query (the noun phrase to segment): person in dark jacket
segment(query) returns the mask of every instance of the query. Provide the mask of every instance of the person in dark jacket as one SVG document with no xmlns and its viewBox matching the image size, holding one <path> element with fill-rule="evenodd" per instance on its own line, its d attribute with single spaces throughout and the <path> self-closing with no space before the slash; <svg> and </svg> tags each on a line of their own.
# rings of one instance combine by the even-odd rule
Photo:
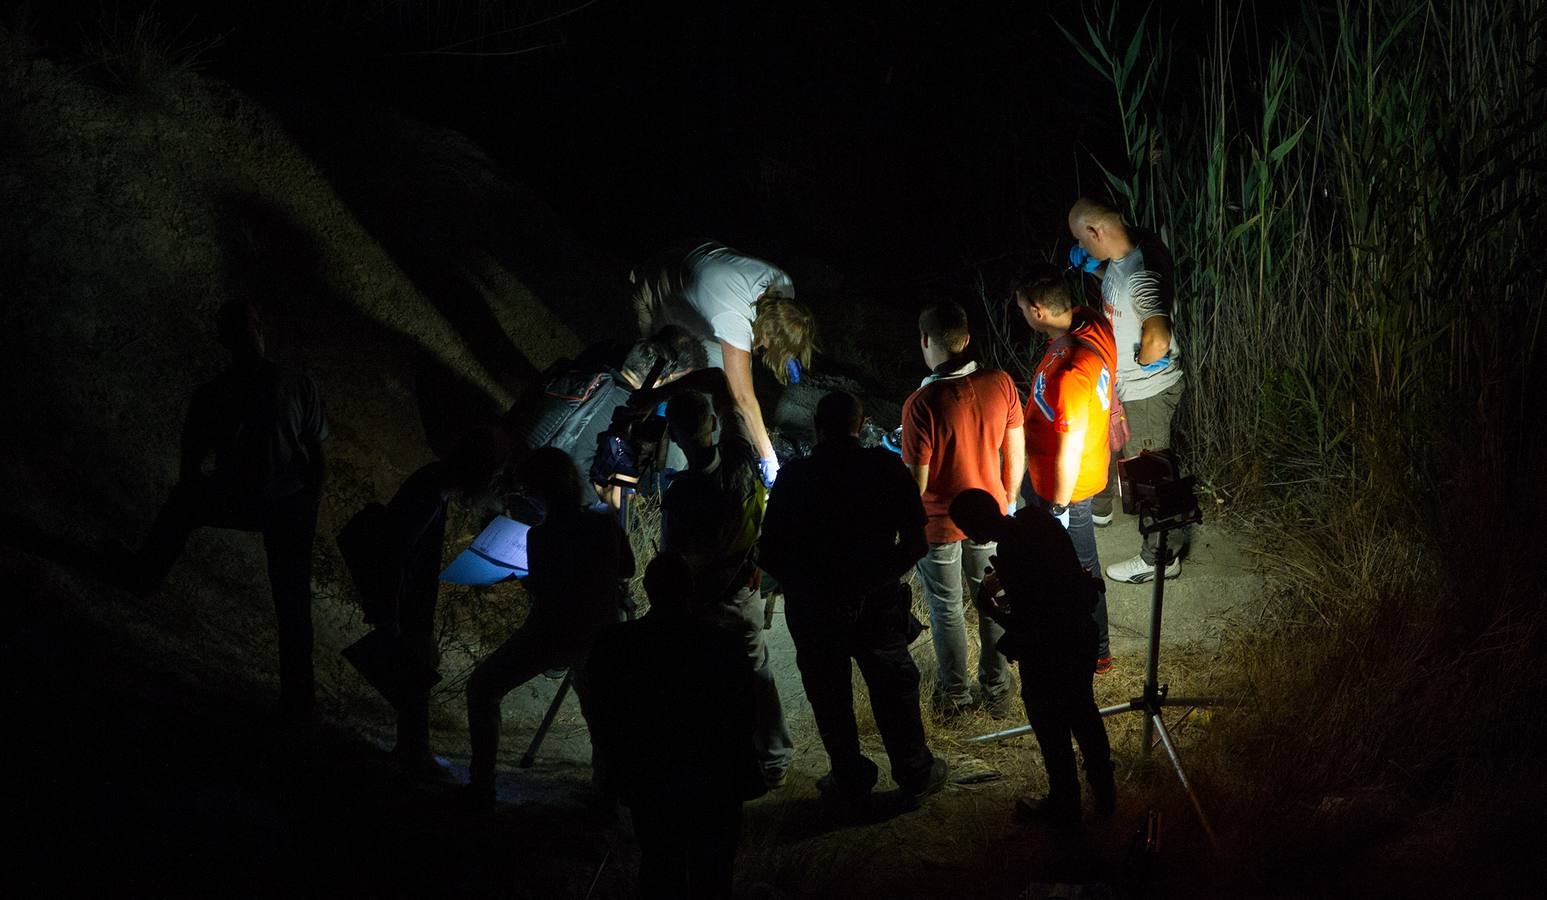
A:
<svg viewBox="0 0 1547 900">
<path fill-rule="evenodd" d="M 609 787 L 629 808 L 641 850 L 640 895 L 647 898 L 731 897 L 733 866 L 743 801 L 762 795 L 766 789 L 754 740 L 756 724 L 752 673 L 746 665 L 739 630 L 732 624 L 694 609 L 693 571 L 679 555 L 662 553 L 646 569 L 645 586 L 651 609 L 642 619 L 602 628 L 590 656 L 592 740 L 609 763 Z"/>
<path fill-rule="evenodd" d="M 262 533 L 278 629 L 281 715 L 291 723 L 310 720 L 314 703 L 311 573 L 313 543 L 325 470 L 322 442 L 329 436 L 318 383 L 308 375 L 268 359 L 261 312 L 252 302 L 237 300 L 224 304 L 217 313 L 218 339 L 232 353 L 232 362 L 221 374 L 195 391 L 182 434 L 179 480 L 155 520 L 130 572 L 131 587 L 142 596 L 158 589 L 181 554 L 191 533 L 204 525 Z"/>
<path fill-rule="evenodd" d="M 343 652 L 393 704 L 397 712 L 397 740 L 392 752 L 396 762 L 409 774 L 442 777 L 447 773 L 430 746 L 429 711 L 432 687 L 439 682 L 439 652 L 435 628 L 448 509 L 451 499 L 458 494 L 474 503 L 485 497 L 508 459 L 511 447 L 501 429 L 479 428 L 461 438 L 444 460 L 431 461 L 408 476 L 386 506 L 381 532 L 373 541 L 371 582 L 361 590 L 380 593 L 366 598 L 367 620 L 376 630 Z"/>
<path fill-rule="evenodd" d="M 623 619 L 623 604 L 618 582 L 634 573 L 634 559 L 627 537 L 613 514 L 583 507 L 580 477 L 568 455 L 551 446 L 535 451 L 522 467 L 527 493 L 541 503 L 545 517 L 528 534 L 529 575 L 522 582 L 533 604 L 522 626 L 474 669 L 467 686 L 467 705 L 472 754 L 466 802 L 472 808 L 492 806 L 495 798 L 495 762 L 498 749 L 501 701 L 509 692 L 545 671 L 570 667 L 583 714 L 589 722 L 589 682 L 584 665 L 599 627 Z M 594 768 L 602 759 L 593 758 Z"/>
<path fill-rule="evenodd" d="M 1116 801 L 1109 740 L 1093 694 L 1091 660 L 1097 638 L 1097 626 L 1091 615 L 1100 587 L 1094 575 L 1082 567 L 1070 536 L 1048 511 L 1033 507 L 1023 508 L 1012 517 L 1002 514 L 998 499 L 975 488 L 957 495 L 949 510 L 954 521 L 974 542 L 998 541 L 997 552 L 977 598 L 980 612 L 993 617 L 1006 630 L 998 645 L 1001 653 L 1020 664 L 1023 701 L 1043 755 L 1050 787 L 1044 799 L 1019 801 L 1018 810 L 1060 825 L 1077 823 L 1080 816 L 1080 792 L 1070 737 L 1079 745 L 1097 813 L 1110 816 Z"/>
<path fill-rule="evenodd" d="M 819 441 L 812 456 L 790 462 L 774 485 L 758 554 L 761 565 L 782 584 L 786 595 L 786 617 L 796 649 L 796 660 L 832 769 L 818 784 L 826 798 L 843 805 L 865 802 L 877 780 L 877 767 L 861 752 L 853 705 L 849 659 L 857 662 L 869 690 L 872 709 L 890 760 L 892 777 L 912 801 L 942 788 L 949 772 L 945 760 L 934 756 L 926 744 L 919 708 L 919 673 L 908 648 L 922 628 L 911 612 L 912 593 L 900 580 L 927 551 L 924 509 L 914 480 L 898 458 L 882 448 L 861 448 L 857 436 L 863 417 L 860 401 L 852 394 L 837 391 L 821 398 L 814 417 Z"/>
</svg>

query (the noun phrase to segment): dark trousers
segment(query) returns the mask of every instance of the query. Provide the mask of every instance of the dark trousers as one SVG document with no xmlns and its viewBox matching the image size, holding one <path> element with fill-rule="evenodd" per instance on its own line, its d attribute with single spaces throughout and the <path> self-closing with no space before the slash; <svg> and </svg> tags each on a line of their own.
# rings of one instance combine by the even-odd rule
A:
<svg viewBox="0 0 1547 900">
<path fill-rule="evenodd" d="M 796 648 L 796 662 L 836 781 L 863 789 L 874 783 L 874 765 L 861 753 L 851 687 L 851 659 L 857 663 L 868 688 L 872 710 L 891 764 L 893 779 L 903 786 L 926 780 L 934 759 L 926 744 L 919 706 L 920 675 L 909 650 L 910 637 L 915 637 L 909 593 L 899 585 L 859 602 L 850 597 L 788 595 L 785 616 Z"/>
<path fill-rule="evenodd" d="M 216 493 L 201 483 L 179 482 L 158 515 L 139 557 L 138 584 L 146 590 L 162 583 L 185 547 L 188 538 L 198 527 L 221 527 L 263 534 L 268 574 L 277 619 L 281 710 L 289 718 L 303 719 L 311 715 L 314 699 L 311 575 L 312 555 L 320 497 L 316 492 L 306 491 L 273 500 L 241 502 Z"/>
<path fill-rule="evenodd" d="M 640 800 L 631 805 L 631 817 L 641 850 L 639 882 L 640 896 L 649 900 L 669 898 L 673 900 L 732 897 L 734 858 L 739 839 L 742 804 L 735 788 L 709 795 L 693 797 L 677 796 L 654 801 Z"/>
<path fill-rule="evenodd" d="M 1092 515 L 1092 498 L 1068 504 L 1068 522 L 1065 526 L 1073 544 L 1081 566 L 1101 585 L 1092 615 L 1097 629 L 1096 659 L 1110 656 L 1109 625 L 1105 575 L 1099 559 Z M 1052 502 L 1032 491 L 1029 478 L 1023 484 L 1021 495 L 1027 506 L 1050 511 Z"/>
<path fill-rule="evenodd" d="M 467 709 L 471 748 L 470 779 L 473 784 L 493 784 L 498 749 L 501 701 L 510 691 L 550 669 L 570 667 L 573 685 L 583 713 L 589 723 L 589 684 L 585 678 L 584 663 L 589 651 L 589 642 L 555 634 L 550 629 L 522 627 L 474 669 L 467 686 Z M 593 755 L 593 770 L 600 761 Z"/>
<path fill-rule="evenodd" d="M 1056 666 L 1022 665 L 1022 695 L 1028 714 L 1028 721 L 1036 736 L 1043 755 L 1050 785 L 1049 795 L 1055 802 L 1079 804 L 1079 790 L 1071 735 L 1082 753 L 1087 781 L 1093 785 L 1109 785 L 1112 775 L 1111 751 L 1108 737 L 1093 695 L 1091 668 L 1084 653 L 1066 664 Z"/>
</svg>

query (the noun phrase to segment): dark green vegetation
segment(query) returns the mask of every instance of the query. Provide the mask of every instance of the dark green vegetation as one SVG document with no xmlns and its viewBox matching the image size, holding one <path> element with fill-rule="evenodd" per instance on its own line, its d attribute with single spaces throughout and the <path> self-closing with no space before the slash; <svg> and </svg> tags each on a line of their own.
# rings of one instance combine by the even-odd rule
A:
<svg viewBox="0 0 1547 900">
<path fill-rule="evenodd" d="M 1216 682 L 1245 705 L 1213 720 L 1201 782 L 1231 813 L 1231 856 L 1265 866 L 1264 879 L 1318 891 L 1328 877 L 1377 889 L 1384 878 L 1428 892 L 1444 884 L 1480 894 L 1519 875 L 1538 852 L 1546 719 L 1536 703 L 1544 675 L 1543 532 L 1547 466 L 1539 408 L 1547 383 L 1543 235 L 1547 230 L 1547 6 L 1539 1 L 1336 3 L 1303 3 L 1281 34 L 1266 34 L 1227 3 L 1206 32 L 1163 31 L 1152 18 L 1136 30 L 1105 18 L 1069 27 L 1092 65 L 1110 78 L 1125 127 L 1130 164 L 1108 174 L 1112 189 L 1146 226 L 1159 228 L 1178 254 L 1179 326 L 1191 376 L 1180 426 L 1213 505 L 1248 526 L 1274 589 L 1228 648 Z"/>
</svg>

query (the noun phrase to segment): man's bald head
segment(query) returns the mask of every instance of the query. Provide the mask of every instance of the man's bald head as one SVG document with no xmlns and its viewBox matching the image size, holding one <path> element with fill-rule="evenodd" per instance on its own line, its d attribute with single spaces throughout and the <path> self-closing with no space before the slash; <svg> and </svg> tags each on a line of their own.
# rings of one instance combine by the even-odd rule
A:
<svg viewBox="0 0 1547 900">
<path fill-rule="evenodd" d="M 1071 209 L 1068 218 L 1068 225 L 1072 236 L 1091 256 L 1104 261 L 1122 257 L 1132 249 L 1133 245 L 1121 214 L 1108 204 L 1083 196 Z"/>
<path fill-rule="evenodd" d="M 833 391 L 825 395 L 819 400 L 814 416 L 814 423 L 820 441 L 857 436 L 863 421 L 863 408 L 860 399 L 855 395 L 846 391 Z"/>
</svg>

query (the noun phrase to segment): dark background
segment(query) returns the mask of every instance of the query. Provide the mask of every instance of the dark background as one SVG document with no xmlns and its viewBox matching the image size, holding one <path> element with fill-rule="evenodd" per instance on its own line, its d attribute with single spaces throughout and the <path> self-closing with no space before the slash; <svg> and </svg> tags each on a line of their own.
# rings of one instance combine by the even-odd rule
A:
<svg viewBox="0 0 1547 900">
<path fill-rule="evenodd" d="M 1062 252 L 1064 212 L 1078 193 L 1102 189 L 1092 152 L 1110 167 L 1122 168 L 1112 89 L 1076 55 L 1054 23 L 1083 34 L 1080 3 L 968 5 L 908 0 L 874 7 L 814 2 L 684 3 L 565 0 L 534 4 L 462 2 L 130 2 L 11 4 L 55 51 L 86 47 L 150 11 L 162 33 L 188 49 L 219 39 L 196 56 L 202 70 L 278 107 L 386 108 L 472 136 L 517 181 L 538 193 L 587 243 L 620 260 L 639 259 L 675 238 L 710 235 L 769 257 L 808 256 L 876 278 L 884 293 L 931 281 L 947 292 L 970 281 L 974 265 L 1015 255 Z"/>
</svg>

